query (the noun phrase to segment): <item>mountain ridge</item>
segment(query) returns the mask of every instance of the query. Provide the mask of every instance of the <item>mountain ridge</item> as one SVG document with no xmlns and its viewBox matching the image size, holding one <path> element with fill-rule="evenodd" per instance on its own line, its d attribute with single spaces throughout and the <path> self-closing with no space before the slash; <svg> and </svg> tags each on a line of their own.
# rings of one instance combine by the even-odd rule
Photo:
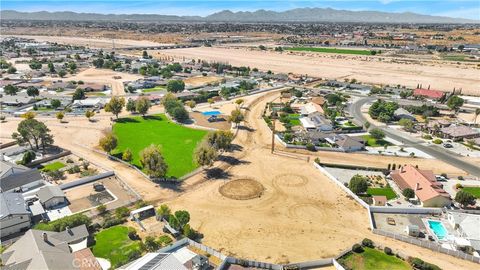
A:
<svg viewBox="0 0 480 270">
<path fill-rule="evenodd" d="M 409 12 L 396 13 L 376 11 L 357 11 L 341 10 L 329 8 L 298 8 L 279 12 L 262 9 L 254 11 L 239 11 L 235 12 L 228 10 L 224 10 L 205 16 L 186 16 L 151 14 L 112 14 L 90 13 L 79 13 L 71 11 L 64 11 L 50 12 L 46 11 L 30 12 L 21 12 L 13 10 L 4 10 L 0 11 L 0 18 L 3 20 L 52 20 L 75 21 L 112 21 L 157 22 L 177 21 L 194 22 L 192 21 L 207 22 L 330 22 L 375 23 L 480 23 L 480 21 L 468 19 L 426 15 Z"/>
</svg>

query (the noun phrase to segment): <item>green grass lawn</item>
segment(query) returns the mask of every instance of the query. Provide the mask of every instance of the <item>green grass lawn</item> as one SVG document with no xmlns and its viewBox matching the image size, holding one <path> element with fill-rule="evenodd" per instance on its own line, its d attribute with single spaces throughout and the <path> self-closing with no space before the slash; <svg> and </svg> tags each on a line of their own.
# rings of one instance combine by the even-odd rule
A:
<svg viewBox="0 0 480 270">
<path fill-rule="evenodd" d="M 372 55 L 372 52 L 368 50 L 363 50 L 345 49 L 329 48 L 309 47 L 294 47 L 290 48 L 287 48 L 287 50 L 296 51 L 305 51 L 314 52 L 329 53 L 346 54 L 367 55 Z"/>
<path fill-rule="evenodd" d="M 383 139 L 381 139 L 379 140 L 372 137 L 370 136 L 372 135 L 363 135 L 362 137 L 366 142 L 366 146 L 377 147 L 388 145 L 387 146 L 393 145 L 391 143 Z"/>
<path fill-rule="evenodd" d="M 44 166 L 43 167 L 41 170 L 46 172 L 49 171 L 53 171 L 61 169 L 65 167 L 66 165 L 64 163 L 57 161 L 52 163 L 51 163 Z"/>
<path fill-rule="evenodd" d="M 374 249 L 364 247 L 364 252 L 360 253 L 354 253 L 352 252 L 341 258 L 337 261 L 341 264 L 348 267 L 348 269 L 357 270 L 376 270 L 380 269 L 397 270 L 411 270 L 412 268 L 408 263 L 400 259 L 395 256 L 388 255 L 381 251 Z"/>
<path fill-rule="evenodd" d="M 188 128 L 174 123 L 167 119 L 163 113 L 158 115 L 150 116 L 144 118 L 140 116 L 119 119 L 113 126 L 113 131 L 118 139 L 118 146 L 113 152 L 114 155 L 118 155 L 128 148 L 132 151 L 133 157 L 132 164 L 142 168 L 139 157 L 139 153 L 146 147 L 152 144 L 160 145 L 161 151 L 168 165 L 167 176 L 178 178 L 190 172 L 198 167 L 193 160 L 193 154 L 194 150 L 197 145 L 207 133 L 207 131 Z"/>
<path fill-rule="evenodd" d="M 290 114 L 288 115 L 290 122 L 290 124 L 293 126 L 297 126 L 301 125 L 300 119 L 299 121 L 300 115 L 298 114 Z"/>
<path fill-rule="evenodd" d="M 393 190 L 392 188 L 388 187 L 386 188 L 368 188 L 367 193 L 368 194 L 373 196 L 374 195 L 385 195 L 389 201 L 390 200 L 396 198 L 396 194 Z"/>
<path fill-rule="evenodd" d="M 124 264 L 128 263 L 128 257 L 129 253 L 136 250 L 140 251 L 140 247 L 141 241 L 132 241 L 128 236 L 128 228 L 124 226 L 113 226 L 100 232 L 96 234 L 95 238 L 96 244 L 92 247 L 92 251 L 95 257 L 99 257 L 107 259 L 110 261 L 112 269 L 116 268 Z"/>
<path fill-rule="evenodd" d="M 144 93 L 159 91 L 162 91 L 166 89 L 164 86 L 156 86 L 156 87 L 144 89 L 141 91 Z"/>
<path fill-rule="evenodd" d="M 463 187 L 462 190 L 471 194 L 477 198 L 480 198 L 480 187 Z"/>
</svg>

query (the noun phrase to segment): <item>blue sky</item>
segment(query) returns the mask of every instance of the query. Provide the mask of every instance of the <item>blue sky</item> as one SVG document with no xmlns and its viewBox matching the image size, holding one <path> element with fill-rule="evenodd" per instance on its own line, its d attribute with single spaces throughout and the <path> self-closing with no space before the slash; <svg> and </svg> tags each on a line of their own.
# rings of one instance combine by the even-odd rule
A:
<svg viewBox="0 0 480 270">
<path fill-rule="evenodd" d="M 0 10 L 12 9 L 20 11 L 65 11 L 125 14 L 138 13 L 178 15 L 199 15 L 203 16 L 226 9 L 234 11 L 253 11 L 259 9 L 263 9 L 280 11 L 294 8 L 311 7 L 318 7 L 351 10 L 372 10 L 394 12 L 413 12 L 423 14 L 446 16 L 480 20 L 480 0 L 366 0 L 353 1 L 349 0 L 319 1 L 288 0 L 284 1 L 268 0 L 257 1 L 247 0 L 203 0 L 199 1 L 185 0 L 178 0 L 174 1 L 166 0 L 148 1 L 136 0 L 87 0 L 83 1 L 71 0 L 39 0 L 35 1 L 29 0 L 0 0 Z"/>
</svg>

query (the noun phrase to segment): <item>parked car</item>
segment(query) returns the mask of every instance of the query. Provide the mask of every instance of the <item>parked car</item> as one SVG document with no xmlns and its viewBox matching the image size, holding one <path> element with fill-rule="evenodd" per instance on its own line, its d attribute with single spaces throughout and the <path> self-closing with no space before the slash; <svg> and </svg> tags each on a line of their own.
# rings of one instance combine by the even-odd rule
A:
<svg viewBox="0 0 480 270">
<path fill-rule="evenodd" d="M 449 143 L 445 143 L 444 145 L 443 143 L 443 147 L 448 148 L 453 148 L 453 145 Z"/>
</svg>

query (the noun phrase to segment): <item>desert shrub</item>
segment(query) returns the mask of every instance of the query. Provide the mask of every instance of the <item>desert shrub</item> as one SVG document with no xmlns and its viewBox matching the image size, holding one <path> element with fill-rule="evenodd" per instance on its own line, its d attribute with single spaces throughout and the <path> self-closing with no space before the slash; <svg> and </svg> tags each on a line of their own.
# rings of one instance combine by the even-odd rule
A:
<svg viewBox="0 0 480 270">
<path fill-rule="evenodd" d="M 384 253 L 388 255 L 393 255 L 392 249 L 388 247 L 384 247 Z"/>
<path fill-rule="evenodd" d="M 356 253 L 362 253 L 364 251 L 361 245 L 359 244 L 354 244 L 352 247 L 352 251 Z"/>
<path fill-rule="evenodd" d="M 139 238 L 139 237 L 135 228 L 131 227 L 128 227 L 128 235 L 129 239 L 134 240 L 138 240 Z"/>
<path fill-rule="evenodd" d="M 462 176 L 458 176 L 458 180 L 464 180 L 464 177 Z"/>
<path fill-rule="evenodd" d="M 364 238 L 362 241 L 362 245 L 366 247 L 373 248 L 374 248 L 374 244 L 373 241 L 367 238 Z"/>
<path fill-rule="evenodd" d="M 102 205 L 98 205 L 96 209 L 100 215 L 102 215 L 106 213 L 107 209 L 105 205 L 101 204 Z"/>
<path fill-rule="evenodd" d="M 126 217 L 130 214 L 130 210 L 126 207 L 120 207 L 115 210 L 115 216 L 118 218 L 122 218 Z"/>
<path fill-rule="evenodd" d="M 432 141 L 434 144 L 441 144 L 443 141 L 440 139 L 436 139 Z"/>
<path fill-rule="evenodd" d="M 78 165 L 74 165 L 74 166 L 68 169 L 67 172 L 70 174 L 79 173 L 81 170 L 79 166 Z"/>
<path fill-rule="evenodd" d="M 428 134 L 424 135 L 423 134 L 423 139 L 430 140 L 432 139 L 432 136 Z"/>
<path fill-rule="evenodd" d="M 113 217 L 105 220 L 102 226 L 103 229 L 107 228 L 124 223 L 125 221 L 125 219 L 121 218 L 113 218 Z"/>
<path fill-rule="evenodd" d="M 311 143 L 307 143 L 306 148 L 307 150 L 312 151 L 316 151 L 316 150 L 315 146 Z"/>
<path fill-rule="evenodd" d="M 66 161 L 66 163 L 74 163 L 74 161 L 70 158 L 69 157 Z"/>
<path fill-rule="evenodd" d="M 463 188 L 463 185 L 459 183 L 458 182 L 455 186 L 456 189 L 459 189 Z"/>
</svg>

